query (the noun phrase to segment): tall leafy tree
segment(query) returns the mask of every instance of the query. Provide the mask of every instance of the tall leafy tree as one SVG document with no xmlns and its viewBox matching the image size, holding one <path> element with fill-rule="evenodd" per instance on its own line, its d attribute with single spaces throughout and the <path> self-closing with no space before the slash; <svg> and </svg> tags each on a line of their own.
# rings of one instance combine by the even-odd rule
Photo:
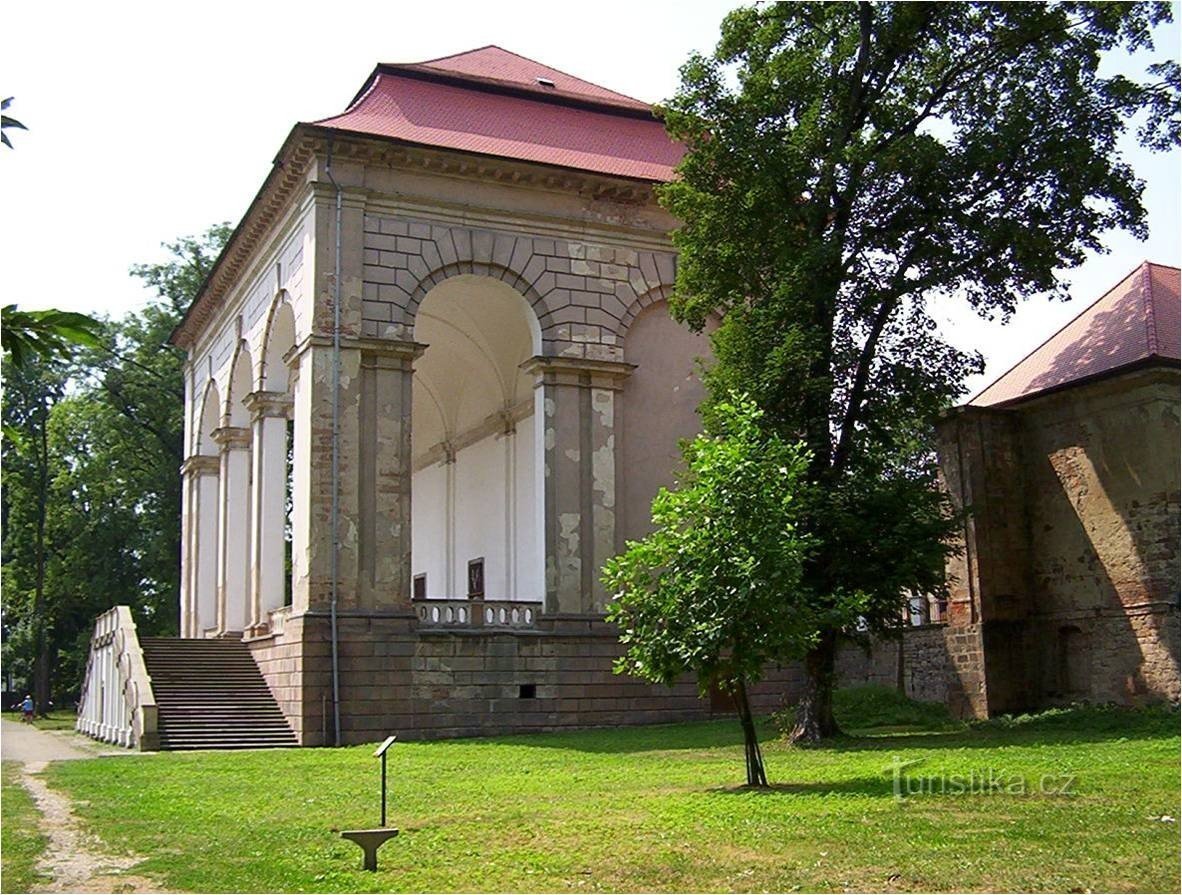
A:
<svg viewBox="0 0 1182 895">
<path fill-rule="evenodd" d="M 684 468 L 674 489 L 661 489 L 653 501 L 653 532 L 607 563 L 602 580 L 614 597 L 607 616 L 620 627 L 626 650 L 615 670 L 667 685 L 686 672 L 694 674 L 703 695 L 715 686 L 732 696 L 744 735 L 748 785 L 762 787 L 768 785 L 747 689 L 761 677 L 769 660 L 803 656 L 814 641 L 817 624 L 811 604 L 790 601 L 803 593 L 799 586 L 809 541 L 798 529 L 801 483 L 807 468 L 808 456 L 799 443 L 790 443 L 759 427 L 762 412 L 747 398 L 735 394 L 714 406 L 710 431 L 683 445 Z"/>
<path fill-rule="evenodd" d="M 145 634 L 175 633 L 179 586 L 180 465 L 183 459 L 183 357 L 167 340 L 228 239 L 229 227 L 221 224 L 203 234 L 166 244 L 170 256 L 164 263 L 133 266 L 131 273 L 155 289 L 157 296 L 141 310 L 104 325 L 98 344 L 75 353 L 71 363 L 35 357 L 17 383 L 30 383 L 5 395 L 4 491 L 5 520 L 32 519 L 31 524 L 4 526 L 5 659 L 18 669 L 29 669 L 48 698 L 50 673 L 56 693 L 71 693 L 81 684 L 93 616 L 120 602 L 129 604 Z M 38 505 L 43 506 L 41 574 L 37 576 L 36 523 Z M 16 479 L 12 474 L 18 462 L 29 466 L 30 474 Z M 44 632 L 43 647 L 37 650 L 38 632 Z M 56 376 L 39 386 L 49 370 Z"/>
<path fill-rule="evenodd" d="M 966 301 L 982 315 L 1008 317 L 1020 299 L 1038 293 L 1067 294 L 1056 271 L 1080 264 L 1088 251 L 1103 251 L 1099 234 L 1114 227 L 1145 235 L 1142 185 L 1116 148 L 1122 133 L 1139 119 L 1141 142 L 1156 149 L 1178 144 L 1177 63 L 1161 63 L 1144 82 L 1099 71 L 1104 54 L 1151 46 L 1151 30 L 1171 14 L 1165 3 L 800 3 L 770 4 L 729 13 L 712 56 L 694 55 L 682 69 L 682 86 L 664 111 L 668 130 L 689 147 L 676 181 L 661 188 L 661 201 L 683 223 L 673 236 L 681 255 L 672 312 L 697 330 L 716 312 L 724 319 L 714 338 L 716 364 L 706 378 L 713 402 L 740 387 L 765 410 L 764 425 L 809 447 L 809 506 L 804 527 L 815 546 L 800 585 L 820 621 L 793 738 L 811 741 L 837 732 L 830 700 L 837 634 L 852 627 L 888 633 L 900 625 L 903 592 L 937 590 L 952 528 L 949 508 L 936 487 L 930 436 L 935 415 L 961 395 L 965 376 L 982 368 L 979 355 L 955 350 L 938 333 L 930 311 L 938 302 Z M 860 604 L 856 618 L 842 609 Z"/>
</svg>

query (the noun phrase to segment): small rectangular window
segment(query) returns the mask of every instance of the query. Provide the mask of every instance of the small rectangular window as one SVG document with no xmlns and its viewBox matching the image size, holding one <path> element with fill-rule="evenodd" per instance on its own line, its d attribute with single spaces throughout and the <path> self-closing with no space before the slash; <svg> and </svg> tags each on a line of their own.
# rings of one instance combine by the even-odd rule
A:
<svg viewBox="0 0 1182 895">
<path fill-rule="evenodd" d="M 519 699 L 532 699 L 536 698 L 536 684 L 523 684 L 519 686 Z"/>
<path fill-rule="evenodd" d="M 471 599 L 481 599 L 485 596 L 484 577 L 484 557 L 471 559 L 468 564 L 468 597 Z"/>
<path fill-rule="evenodd" d="M 427 596 L 427 575 L 424 573 L 413 576 L 413 599 L 418 600 L 425 600 Z"/>
</svg>

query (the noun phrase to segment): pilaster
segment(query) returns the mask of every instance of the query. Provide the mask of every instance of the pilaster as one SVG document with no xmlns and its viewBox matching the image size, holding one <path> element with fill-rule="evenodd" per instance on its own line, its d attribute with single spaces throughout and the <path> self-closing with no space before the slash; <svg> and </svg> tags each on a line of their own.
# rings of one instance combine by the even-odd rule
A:
<svg viewBox="0 0 1182 895">
<path fill-rule="evenodd" d="M 522 367 L 535 376 L 540 413 L 541 456 L 544 463 L 544 509 L 542 521 L 545 550 L 546 612 L 550 613 L 598 613 L 604 610 L 608 598 L 599 579 L 603 564 L 615 551 L 616 398 L 635 365 L 575 358 L 534 357 Z"/>
<path fill-rule="evenodd" d="M 248 428 L 224 426 L 213 431 L 211 438 L 219 447 L 219 498 L 216 609 L 216 626 L 218 634 L 244 630 L 247 615 L 250 497 L 249 491 L 251 434 Z"/>
</svg>

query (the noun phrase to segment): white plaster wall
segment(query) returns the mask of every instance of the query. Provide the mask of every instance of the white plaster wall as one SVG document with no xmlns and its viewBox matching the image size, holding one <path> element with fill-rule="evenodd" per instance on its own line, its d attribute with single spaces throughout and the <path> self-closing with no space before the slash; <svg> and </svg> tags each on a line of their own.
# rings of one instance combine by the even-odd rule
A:
<svg viewBox="0 0 1182 895">
<path fill-rule="evenodd" d="M 447 483 L 450 470 L 447 464 L 436 464 L 420 470 L 412 475 L 412 575 L 427 574 L 427 597 L 448 598 L 446 576 L 447 558 L 448 490 Z"/>
<path fill-rule="evenodd" d="M 516 559 L 516 585 L 514 599 L 542 601 L 545 595 L 544 562 L 538 521 L 539 493 L 543 490 L 538 487 L 538 465 L 536 461 L 536 439 L 534 429 L 539 415 L 535 414 L 518 424 L 515 440 L 516 468 L 515 518 L 516 524 L 514 555 Z"/>
<path fill-rule="evenodd" d="M 506 599 L 508 595 L 505 555 L 506 533 L 506 488 L 503 438 L 494 436 L 486 438 L 459 451 L 456 456 L 455 533 L 456 543 L 454 578 L 458 592 L 453 596 L 467 596 L 467 561 L 482 556 L 485 561 L 485 597 L 489 599 Z"/>
<path fill-rule="evenodd" d="M 544 580 L 538 540 L 537 467 L 535 457 L 534 416 L 520 422 L 516 436 L 491 435 L 458 451 L 454 464 L 439 463 L 419 470 L 412 478 L 412 575 L 427 574 L 427 597 L 462 599 L 467 596 L 467 561 L 480 557 L 485 559 L 485 596 L 489 599 L 541 600 L 544 595 Z"/>
</svg>

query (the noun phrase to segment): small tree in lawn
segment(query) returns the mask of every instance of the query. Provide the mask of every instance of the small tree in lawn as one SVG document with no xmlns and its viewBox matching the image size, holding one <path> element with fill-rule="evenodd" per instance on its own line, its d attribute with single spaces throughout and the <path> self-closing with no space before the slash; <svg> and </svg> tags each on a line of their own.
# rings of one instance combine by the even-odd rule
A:
<svg viewBox="0 0 1182 895">
<path fill-rule="evenodd" d="M 732 695 L 745 738 L 748 785 L 768 785 L 747 694 L 748 685 L 759 679 L 768 661 L 805 654 L 810 646 L 818 623 L 810 606 L 796 601 L 807 544 L 795 526 L 802 501 L 799 489 L 809 459 L 803 447 L 760 429 L 761 413 L 752 401 L 735 395 L 713 407 L 708 432 L 683 445 L 685 468 L 673 489 L 662 489 L 653 501 L 653 532 L 607 563 L 602 580 L 614 596 L 608 618 L 620 626 L 626 651 L 614 669 L 667 685 L 686 672 L 693 673 L 703 695 L 714 685 Z"/>
</svg>

